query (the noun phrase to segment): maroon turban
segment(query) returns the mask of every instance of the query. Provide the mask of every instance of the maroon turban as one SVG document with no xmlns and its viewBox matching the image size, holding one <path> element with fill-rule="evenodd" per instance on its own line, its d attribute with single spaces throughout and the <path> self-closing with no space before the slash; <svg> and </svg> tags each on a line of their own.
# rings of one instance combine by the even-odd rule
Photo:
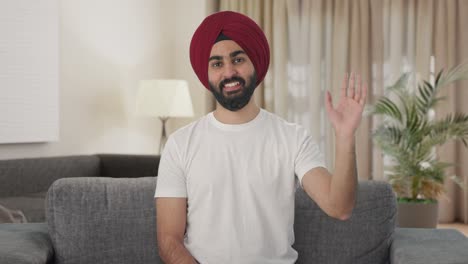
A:
<svg viewBox="0 0 468 264">
<path fill-rule="evenodd" d="M 256 71 L 257 77 L 257 85 L 262 82 L 268 69 L 270 56 L 269 46 L 266 38 L 260 27 L 250 18 L 242 14 L 230 11 L 223 11 L 211 15 L 205 18 L 196 30 L 192 38 L 190 46 L 190 61 L 195 72 L 202 84 L 209 90 L 208 71 L 208 63 L 211 50 L 217 39 L 221 33 L 238 44 L 246 53 L 249 58 L 252 62 Z"/>
</svg>

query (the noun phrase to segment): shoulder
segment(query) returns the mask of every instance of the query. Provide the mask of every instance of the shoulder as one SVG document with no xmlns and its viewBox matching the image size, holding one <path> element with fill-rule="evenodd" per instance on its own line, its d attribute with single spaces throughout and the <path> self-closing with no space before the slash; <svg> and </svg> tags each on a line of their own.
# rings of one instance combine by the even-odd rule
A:
<svg viewBox="0 0 468 264">
<path fill-rule="evenodd" d="M 298 123 L 288 121 L 284 118 L 274 113 L 269 112 L 263 109 L 262 110 L 264 111 L 266 119 L 268 124 L 282 130 L 295 134 L 299 134 L 303 133 L 306 129 L 301 125 Z"/>
<path fill-rule="evenodd" d="M 191 139 L 193 140 L 194 135 L 195 135 L 201 131 L 203 131 L 203 128 L 206 127 L 206 120 L 207 116 L 205 115 L 200 118 L 189 123 L 179 128 L 171 133 L 168 137 L 167 141 L 167 145 L 170 145 L 178 149 L 183 149 Z"/>
<path fill-rule="evenodd" d="M 205 115 L 189 123 L 179 128 L 173 132 L 171 133 L 169 137 L 171 137 L 174 139 L 182 139 L 187 137 L 195 131 L 206 123 L 207 115 Z"/>
</svg>

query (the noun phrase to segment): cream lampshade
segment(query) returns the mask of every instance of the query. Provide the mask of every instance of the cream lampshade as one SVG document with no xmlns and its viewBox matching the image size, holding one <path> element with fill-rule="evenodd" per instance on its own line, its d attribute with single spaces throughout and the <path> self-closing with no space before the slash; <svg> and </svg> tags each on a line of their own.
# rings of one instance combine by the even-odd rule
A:
<svg viewBox="0 0 468 264">
<path fill-rule="evenodd" d="M 154 116 L 159 118 L 162 122 L 162 129 L 160 145 L 160 154 L 161 154 L 167 139 L 165 125 L 169 117 L 194 117 L 192 103 L 188 87 L 188 83 L 184 80 L 140 80 L 136 103 L 136 114 L 146 116 Z"/>
</svg>

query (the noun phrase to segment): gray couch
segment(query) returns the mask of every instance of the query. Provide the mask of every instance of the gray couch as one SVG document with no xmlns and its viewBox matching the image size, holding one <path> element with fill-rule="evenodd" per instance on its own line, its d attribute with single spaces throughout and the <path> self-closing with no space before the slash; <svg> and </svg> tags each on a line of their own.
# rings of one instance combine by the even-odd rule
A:
<svg viewBox="0 0 468 264">
<path fill-rule="evenodd" d="M 113 163 L 118 167 L 111 169 L 120 176 L 129 175 L 125 178 L 95 177 L 86 176 L 63 178 L 55 181 L 47 192 L 46 215 L 47 223 L 17 224 L 0 224 L 0 263 L 162 263 L 158 256 L 155 232 L 155 212 L 153 196 L 158 177 L 144 173 L 137 175 L 133 172 L 139 169 L 137 159 L 129 155 L 128 160 L 133 159 L 134 169 L 118 169 L 121 163 Z M 298 263 L 360 263 L 367 264 L 390 263 L 459 263 L 468 263 L 468 240 L 464 235 L 455 230 L 395 228 L 396 207 L 394 194 L 387 183 L 363 180 L 359 184 L 357 204 L 351 218 L 345 222 L 330 218 L 322 212 L 312 200 L 299 188 L 296 193 L 295 228 L 295 242 L 294 247 L 299 253 Z M 126 158 L 122 156 L 122 164 L 127 163 Z"/>
</svg>

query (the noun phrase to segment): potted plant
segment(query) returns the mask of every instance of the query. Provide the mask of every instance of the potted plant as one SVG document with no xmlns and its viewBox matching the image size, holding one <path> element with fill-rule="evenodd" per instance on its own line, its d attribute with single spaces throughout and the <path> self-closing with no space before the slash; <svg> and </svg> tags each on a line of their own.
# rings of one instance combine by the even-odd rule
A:
<svg viewBox="0 0 468 264">
<path fill-rule="evenodd" d="M 451 140 L 461 140 L 466 148 L 468 136 L 468 115 L 463 113 L 451 113 L 444 117 L 435 119 L 434 107 L 445 99 L 437 94 L 448 84 L 468 77 L 468 64 L 463 64 L 446 71 L 442 70 L 438 73 L 433 84 L 426 80 L 418 81 L 410 81 L 412 74 L 408 73 L 403 74 L 393 86 L 387 88 L 384 95 L 378 99 L 376 103 L 367 109 L 370 114 L 383 116 L 382 122 L 373 133 L 373 140 L 386 157 L 390 158 L 392 164 L 385 167 L 385 173 L 397 197 L 398 205 L 398 225 L 402 227 L 436 227 L 437 223 L 438 209 L 437 199 L 444 193 L 444 181 L 448 176 L 444 170 L 452 164 L 439 161 L 435 154 L 435 147 L 440 146 Z M 449 178 L 460 184 L 456 176 L 450 176 Z"/>
</svg>

